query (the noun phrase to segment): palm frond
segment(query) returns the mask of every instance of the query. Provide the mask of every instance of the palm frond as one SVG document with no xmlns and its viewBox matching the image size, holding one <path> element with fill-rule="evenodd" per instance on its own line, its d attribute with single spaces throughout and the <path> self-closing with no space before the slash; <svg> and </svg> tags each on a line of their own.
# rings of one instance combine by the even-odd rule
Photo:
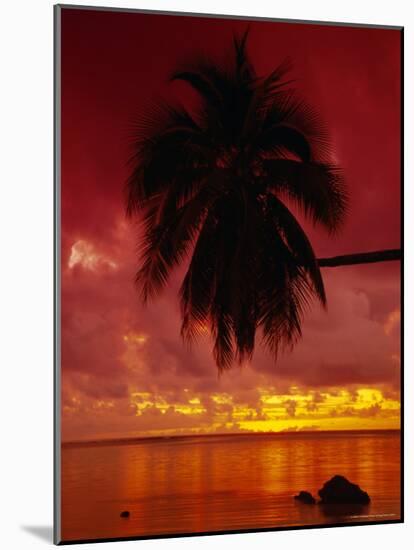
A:
<svg viewBox="0 0 414 550">
<path fill-rule="evenodd" d="M 198 234 L 203 222 L 209 209 L 223 192 L 227 184 L 226 170 L 217 169 L 205 176 L 198 191 L 193 197 L 179 208 L 176 203 L 165 205 L 169 197 L 168 193 L 163 195 L 160 203 L 154 205 L 152 210 L 148 211 L 145 219 L 146 223 L 146 231 L 141 249 L 141 266 L 136 275 L 136 282 L 141 288 L 142 298 L 144 302 L 153 297 L 164 287 L 173 268 L 185 259 Z"/>
<path fill-rule="evenodd" d="M 291 89 L 278 89 L 274 93 L 263 116 L 263 123 L 261 127 L 261 131 L 265 136 L 269 133 L 272 134 L 274 130 L 280 126 L 287 126 L 296 130 L 302 134 L 311 146 L 312 159 L 321 162 L 325 162 L 330 158 L 332 151 L 329 136 L 326 125 L 317 111 L 300 97 Z"/>
<path fill-rule="evenodd" d="M 260 137 L 255 144 L 256 148 L 264 157 L 283 156 L 285 152 L 292 155 L 305 162 L 310 162 L 312 155 L 311 147 L 309 142 L 305 135 L 295 128 L 282 124 L 276 125 L 261 133 Z"/>
<path fill-rule="evenodd" d="M 296 219 L 287 207 L 279 200 L 275 196 L 271 195 L 267 197 L 267 203 L 269 210 L 269 215 L 273 217 L 275 229 L 284 239 L 292 255 L 296 260 L 297 264 L 307 273 L 312 284 L 314 293 L 324 307 L 326 307 L 326 296 L 322 277 L 317 260 L 310 242 L 302 228 Z"/>
<path fill-rule="evenodd" d="M 292 68 L 292 60 L 286 59 L 267 75 L 258 76 L 248 54 L 249 28 L 243 34 L 234 36 L 231 57 L 220 63 L 198 53 L 171 73 L 171 80 L 184 82 L 198 94 L 197 106 L 188 111 L 184 107 L 158 102 L 134 124 L 130 170 L 126 191 L 126 210 L 128 215 L 141 219 L 140 265 L 135 279 L 144 302 L 157 296 L 165 287 L 174 268 L 188 260 L 188 267 L 180 288 L 181 334 L 185 342 L 191 343 L 200 335 L 210 332 L 213 342 L 213 355 L 219 372 L 252 359 L 257 332 L 261 332 L 264 344 L 276 358 L 280 350 L 291 348 L 301 335 L 304 315 L 315 298 L 325 308 L 326 297 L 322 276 L 310 241 L 285 202 L 296 204 L 305 216 L 331 233 L 339 230 L 347 213 L 348 199 L 342 172 L 332 163 L 328 133 L 317 112 L 294 94 L 288 74 Z"/>
<path fill-rule="evenodd" d="M 335 166 L 311 162 L 305 163 L 287 159 L 265 159 L 262 164 L 266 177 L 267 188 L 273 191 L 280 197 L 284 196 L 296 202 L 306 216 L 316 224 L 320 224 L 331 233 L 338 231 L 344 220 L 348 206 L 348 199 L 342 172 Z"/>
<path fill-rule="evenodd" d="M 187 343 L 191 344 L 195 338 L 204 333 L 205 329 L 209 324 L 210 308 L 212 298 L 215 286 L 215 269 L 217 258 L 217 241 L 215 233 L 215 222 L 214 215 L 209 212 L 197 239 L 188 269 L 180 289 L 180 298 L 182 318 L 181 334 L 183 338 Z"/>
<path fill-rule="evenodd" d="M 157 105 L 144 123 L 142 123 L 134 133 L 132 146 L 133 154 L 129 161 L 131 169 L 126 188 L 127 215 L 131 216 L 147 206 L 147 202 L 170 187 L 171 183 L 177 180 L 177 174 L 183 174 L 183 178 L 191 172 L 199 168 L 208 166 L 211 161 L 211 145 L 203 131 L 185 109 L 171 107 L 167 108 Z"/>
</svg>

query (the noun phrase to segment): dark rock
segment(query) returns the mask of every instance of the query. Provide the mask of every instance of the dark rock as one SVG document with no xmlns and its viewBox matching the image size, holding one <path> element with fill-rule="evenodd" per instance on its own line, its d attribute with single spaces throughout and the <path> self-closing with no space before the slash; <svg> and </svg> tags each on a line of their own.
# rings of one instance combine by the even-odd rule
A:
<svg viewBox="0 0 414 550">
<path fill-rule="evenodd" d="M 130 516 L 130 512 L 128 511 L 123 511 L 120 513 L 120 517 L 125 518 L 131 517 Z"/>
<path fill-rule="evenodd" d="M 321 504 L 356 504 L 365 505 L 370 502 L 370 496 L 357 485 L 350 482 L 344 477 L 339 475 L 336 475 L 324 484 L 322 488 L 318 492 L 321 499 Z"/>
<path fill-rule="evenodd" d="M 306 504 L 315 504 L 316 500 L 315 499 L 310 492 L 306 491 L 300 491 L 299 494 L 294 496 L 294 499 Z"/>
</svg>

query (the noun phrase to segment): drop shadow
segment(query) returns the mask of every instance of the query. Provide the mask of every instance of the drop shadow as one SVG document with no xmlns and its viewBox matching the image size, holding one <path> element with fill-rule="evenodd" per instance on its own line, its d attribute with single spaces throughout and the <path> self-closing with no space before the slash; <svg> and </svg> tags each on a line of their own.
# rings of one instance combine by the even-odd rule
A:
<svg viewBox="0 0 414 550">
<path fill-rule="evenodd" d="M 29 526 L 23 525 L 25 526 L 21 526 L 21 529 L 31 534 L 40 539 L 49 543 L 53 544 L 53 526 Z"/>
</svg>

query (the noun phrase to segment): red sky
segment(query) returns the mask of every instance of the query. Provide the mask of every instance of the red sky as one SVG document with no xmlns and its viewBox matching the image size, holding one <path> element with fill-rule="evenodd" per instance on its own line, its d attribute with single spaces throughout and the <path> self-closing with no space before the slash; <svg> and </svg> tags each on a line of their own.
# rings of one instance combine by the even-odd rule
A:
<svg viewBox="0 0 414 550">
<path fill-rule="evenodd" d="M 399 360 L 400 266 L 397 262 L 323 270 L 328 299 L 328 313 L 312 308 L 304 322 L 304 337 L 292 354 L 283 355 L 276 366 L 259 346 L 250 365 L 218 377 L 207 338 L 188 353 L 179 337 L 180 319 L 176 294 L 182 271 L 175 274 L 162 297 L 146 309 L 140 305 L 134 286 L 136 231 L 124 214 L 123 191 L 127 173 L 129 125 L 156 98 L 186 97 L 183 84 L 170 84 L 167 78 L 178 62 L 197 49 L 218 57 L 225 55 L 234 32 L 245 30 L 247 21 L 115 12 L 62 9 L 62 399 L 63 439 L 168 433 L 253 430 L 382 428 L 399 426 Z M 349 216 L 341 233 L 333 238 L 305 224 L 318 256 L 400 247 L 400 34 L 397 30 L 262 22 L 250 23 L 249 52 L 259 74 L 267 73 L 289 55 L 294 63 L 293 76 L 298 93 L 319 110 L 331 132 L 336 160 L 344 169 L 351 200 Z"/>
</svg>

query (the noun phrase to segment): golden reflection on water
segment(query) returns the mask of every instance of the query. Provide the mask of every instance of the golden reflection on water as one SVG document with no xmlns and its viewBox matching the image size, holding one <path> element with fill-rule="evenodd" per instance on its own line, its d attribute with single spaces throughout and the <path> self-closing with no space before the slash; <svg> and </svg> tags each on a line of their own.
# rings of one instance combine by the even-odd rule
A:
<svg viewBox="0 0 414 550">
<path fill-rule="evenodd" d="M 140 536 L 160 534 L 267 528 L 290 526 L 391 519 L 396 521 L 400 516 L 400 440 L 398 432 L 339 432 L 329 433 L 267 435 L 232 435 L 165 439 L 129 444 L 64 446 L 62 450 L 62 539 L 69 540 Z M 299 490 L 309 490 L 315 495 L 324 482 L 336 474 L 341 474 L 359 485 L 371 495 L 371 504 L 359 514 L 363 518 L 341 514 L 327 515 L 320 506 L 305 506 L 291 498 Z M 118 517 L 122 510 L 130 510 L 129 520 Z"/>
</svg>

